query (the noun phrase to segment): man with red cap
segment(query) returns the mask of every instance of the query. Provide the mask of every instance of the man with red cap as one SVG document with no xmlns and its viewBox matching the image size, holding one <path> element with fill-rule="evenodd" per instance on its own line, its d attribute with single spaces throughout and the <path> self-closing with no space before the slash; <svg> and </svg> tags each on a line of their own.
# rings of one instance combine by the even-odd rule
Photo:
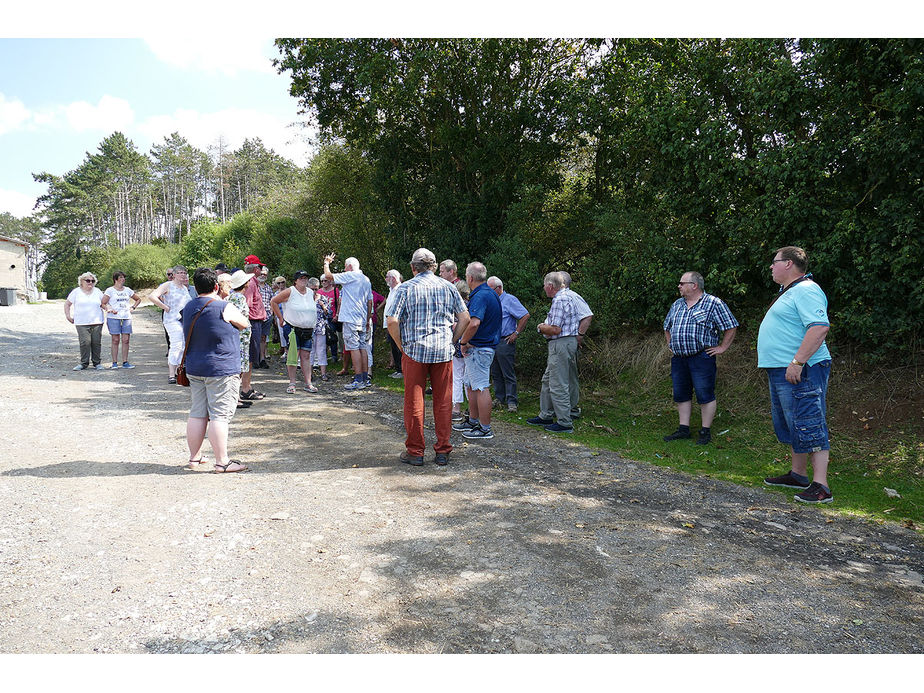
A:
<svg viewBox="0 0 924 693">
<path fill-rule="evenodd" d="M 260 362 L 260 348 L 262 336 L 262 328 L 267 316 L 256 275 L 264 265 L 256 255 L 248 255 L 245 259 L 244 272 L 255 274 L 250 279 L 243 292 L 248 304 L 249 313 L 248 317 L 251 324 L 250 359 L 250 367 L 247 372 L 242 373 L 241 384 L 241 398 L 250 401 L 262 399 L 265 397 L 264 393 L 256 391 L 251 384 L 253 365 Z"/>
</svg>

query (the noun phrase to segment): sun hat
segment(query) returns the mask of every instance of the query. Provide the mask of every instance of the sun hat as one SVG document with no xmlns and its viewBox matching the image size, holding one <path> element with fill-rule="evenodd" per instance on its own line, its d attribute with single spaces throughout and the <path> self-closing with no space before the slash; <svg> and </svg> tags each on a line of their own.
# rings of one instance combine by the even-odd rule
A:
<svg viewBox="0 0 924 693">
<path fill-rule="evenodd" d="M 247 273 L 242 270 L 238 270 L 231 276 L 230 281 L 232 289 L 237 289 L 245 285 L 254 275 L 254 273 Z"/>
</svg>

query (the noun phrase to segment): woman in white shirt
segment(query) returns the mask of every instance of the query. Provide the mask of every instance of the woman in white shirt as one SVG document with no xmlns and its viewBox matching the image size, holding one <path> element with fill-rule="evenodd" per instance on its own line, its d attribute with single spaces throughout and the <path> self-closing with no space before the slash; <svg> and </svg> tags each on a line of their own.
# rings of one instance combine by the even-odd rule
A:
<svg viewBox="0 0 924 693">
<path fill-rule="evenodd" d="M 173 279 L 160 285 L 149 297 L 154 304 L 164 310 L 163 319 L 164 327 L 168 334 L 170 346 L 168 357 L 168 384 L 176 384 L 176 368 L 181 362 L 185 346 L 184 332 L 180 321 L 181 317 L 180 311 L 191 299 L 187 284 L 188 276 L 186 268 L 182 266 L 175 266 L 173 270 Z"/>
<path fill-rule="evenodd" d="M 101 304 L 104 294 L 96 287 L 97 277 L 91 272 L 85 272 L 78 277 L 78 286 L 69 293 L 64 305 L 64 310 L 67 321 L 76 326 L 79 342 L 81 363 L 73 368 L 74 372 L 89 368 L 91 360 L 95 370 L 104 370 L 101 361 L 101 337 L 103 321 L 103 311 Z"/>
<path fill-rule="evenodd" d="M 115 369 L 119 368 L 118 356 L 120 342 L 122 354 L 122 368 L 130 369 L 135 367 L 128 361 L 129 344 L 132 330 L 131 312 L 136 309 L 142 298 L 132 290 L 125 286 L 126 276 L 124 272 L 118 271 L 113 274 L 113 285 L 105 290 L 101 305 L 107 313 L 106 320 L 108 330 L 111 336 L 111 346 L 112 364 L 111 368 Z"/>
<path fill-rule="evenodd" d="M 305 270 L 299 270 L 294 275 L 294 286 L 282 290 L 271 299 L 271 307 L 274 315 L 278 320 L 291 326 L 294 340 L 290 341 L 290 354 L 294 342 L 305 383 L 304 390 L 313 393 L 319 392 L 312 382 L 312 370 L 310 359 L 313 343 L 314 330 L 317 322 L 316 293 L 308 287 L 309 275 Z M 287 389 L 287 394 L 296 394 L 296 363 L 287 359 L 287 369 L 290 383 Z M 286 306 L 282 312 L 282 305 Z"/>
</svg>

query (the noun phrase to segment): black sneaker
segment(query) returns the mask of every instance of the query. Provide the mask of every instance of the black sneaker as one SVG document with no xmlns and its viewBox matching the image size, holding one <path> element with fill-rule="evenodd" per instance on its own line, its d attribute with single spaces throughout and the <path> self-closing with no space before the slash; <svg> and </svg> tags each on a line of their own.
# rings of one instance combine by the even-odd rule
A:
<svg viewBox="0 0 924 693">
<path fill-rule="evenodd" d="M 492 429 L 486 429 L 479 424 L 467 430 L 462 430 L 462 435 L 467 439 L 492 439 L 494 436 Z"/>
<path fill-rule="evenodd" d="M 544 427 L 545 430 L 550 432 L 557 433 L 573 433 L 574 429 L 571 427 L 564 426 L 554 421 L 553 423 Z"/>
<path fill-rule="evenodd" d="M 668 442 L 680 439 L 690 439 L 691 437 L 689 430 L 685 431 L 679 427 L 675 432 L 663 437 L 664 442 Z"/>
<path fill-rule="evenodd" d="M 774 477 L 769 477 L 764 479 L 764 485 L 773 486 L 798 489 L 808 489 L 810 485 L 808 482 L 802 482 L 795 478 L 790 470 L 785 475 Z"/>
<path fill-rule="evenodd" d="M 476 428 L 477 424 L 472 424 L 469 418 L 466 415 L 460 422 L 452 424 L 452 430 L 459 432 L 471 431 Z"/>
<path fill-rule="evenodd" d="M 555 423 L 555 421 L 551 419 L 544 419 L 539 416 L 527 419 L 527 423 L 533 425 L 545 427 Z"/>
<path fill-rule="evenodd" d="M 698 438 L 695 445 L 708 445 L 711 441 L 711 432 L 706 432 L 701 430 L 699 434 Z"/>
<path fill-rule="evenodd" d="M 436 453 L 434 463 L 439 466 L 445 466 L 448 464 L 450 453 Z"/>
<path fill-rule="evenodd" d="M 817 482 L 813 482 L 801 493 L 795 494 L 794 499 L 800 502 L 813 504 L 817 503 L 829 503 L 833 502 L 833 494 L 825 490 L 823 486 Z"/>
</svg>

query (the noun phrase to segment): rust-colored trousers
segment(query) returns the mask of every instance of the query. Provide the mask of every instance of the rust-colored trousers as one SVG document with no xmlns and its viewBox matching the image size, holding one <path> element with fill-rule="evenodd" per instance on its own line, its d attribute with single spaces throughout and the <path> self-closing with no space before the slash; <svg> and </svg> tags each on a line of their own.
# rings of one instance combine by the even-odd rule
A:
<svg viewBox="0 0 924 693">
<path fill-rule="evenodd" d="M 402 354 L 402 370 L 404 377 L 404 421 L 407 434 L 406 448 L 409 455 L 422 456 L 425 450 L 424 425 L 425 403 L 424 394 L 428 377 L 432 386 L 433 410 L 436 437 L 435 452 L 442 453 L 451 452 L 452 446 L 450 442 L 451 428 L 452 393 L 452 368 L 451 361 L 436 363 L 420 363 Z"/>
</svg>

